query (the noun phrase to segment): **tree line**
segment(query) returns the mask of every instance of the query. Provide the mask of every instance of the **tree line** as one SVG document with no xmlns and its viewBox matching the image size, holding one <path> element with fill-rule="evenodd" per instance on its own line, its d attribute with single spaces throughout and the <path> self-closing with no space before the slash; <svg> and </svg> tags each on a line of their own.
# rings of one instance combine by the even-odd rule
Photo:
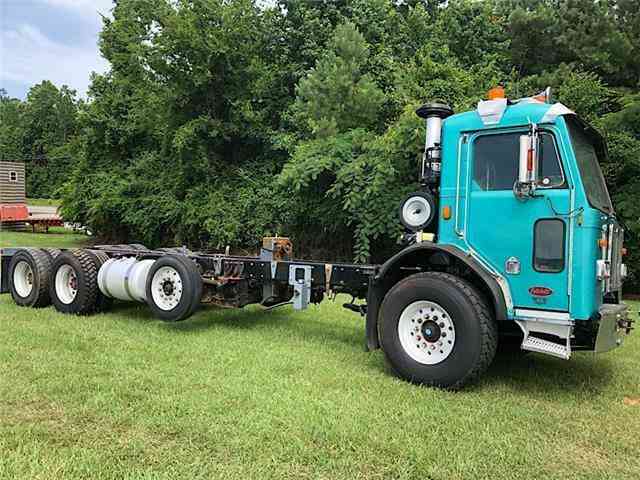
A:
<svg viewBox="0 0 640 480">
<path fill-rule="evenodd" d="M 380 261 L 394 249 L 401 230 L 397 219 L 397 204 L 407 192 L 414 190 L 423 132 L 414 109 L 427 99 L 446 100 L 457 112 L 473 108 L 489 88 L 501 83 L 511 98 L 531 95 L 550 85 L 558 99 L 593 124 L 609 142 L 609 158 L 602 166 L 619 216 L 627 227 L 631 266 L 640 265 L 640 206 L 636 193 L 640 177 L 640 3 L 633 0 L 335 0 L 281 0 L 269 3 L 246 0 L 117 0 L 111 18 L 105 18 L 99 48 L 112 67 L 107 73 L 93 76 L 87 101 L 80 101 L 71 90 L 44 82 L 33 87 L 24 103 L 1 95 L 0 153 L 3 158 L 27 158 L 30 195 L 62 197 L 65 218 L 88 225 L 106 239 L 142 241 L 152 245 L 181 243 L 206 247 L 252 248 L 263 234 L 289 234 L 304 252 L 336 259 Z"/>
</svg>

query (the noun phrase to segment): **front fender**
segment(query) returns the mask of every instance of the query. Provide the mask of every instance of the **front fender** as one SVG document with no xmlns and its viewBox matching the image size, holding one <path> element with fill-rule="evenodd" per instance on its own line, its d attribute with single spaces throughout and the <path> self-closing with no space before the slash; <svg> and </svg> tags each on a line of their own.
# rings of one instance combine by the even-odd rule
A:
<svg viewBox="0 0 640 480">
<path fill-rule="evenodd" d="M 395 283 L 394 278 L 397 278 L 400 267 L 409 267 L 420 266 L 422 271 L 429 271 L 429 266 L 442 265 L 443 261 L 455 262 L 463 265 L 468 268 L 474 278 L 474 284 L 481 289 L 492 306 L 495 313 L 495 318 L 499 321 L 507 319 L 507 308 L 505 298 L 500 286 L 492 274 L 479 262 L 470 255 L 455 246 L 449 245 L 441 245 L 430 242 L 422 242 L 410 246 L 397 253 L 380 266 L 375 276 L 371 277 L 367 298 L 366 335 L 368 350 L 374 350 L 380 347 L 378 335 L 378 318 L 382 302 L 386 294 Z M 442 255 L 434 256 L 437 252 Z M 418 258 L 420 263 L 415 263 Z"/>
</svg>

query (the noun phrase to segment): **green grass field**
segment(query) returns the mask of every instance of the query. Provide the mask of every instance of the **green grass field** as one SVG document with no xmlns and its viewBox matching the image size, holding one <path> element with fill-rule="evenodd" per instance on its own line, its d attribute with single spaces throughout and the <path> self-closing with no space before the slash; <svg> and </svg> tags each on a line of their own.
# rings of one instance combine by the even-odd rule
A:
<svg viewBox="0 0 640 480">
<path fill-rule="evenodd" d="M 275 311 L 202 309 L 190 321 L 168 325 L 152 318 L 145 307 L 118 305 L 111 313 L 85 318 L 60 315 L 51 308 L 33 311 L 16 307 L 6 294 L 0 297 L 0 479 L 112 478 L 123 479 L 182 478 L 267 479 L 271 478 L 476 479 L 584 478 L 637 479 L 640 471 L 640 341 L 636 333 L 617 351 L 595 357 L 591 354 L 577 354 L 568 362 L 533 354 L 521 358 L 499 357 L 480 383 L 457 394 L 414 386 L 392 377 L 380 352 L 363 352 L 363 320 L 333 302 L 296 314 L 288 307 Z"/>
<path fill-rule="evenodd" d="M 27 200 L 27 204 L 31 206 L 54 206 L 59 207 L 61 203 L 61 201 L 57 199 L 50 199 L 32 198 L 28 198 Z"/>
<path fill-rule="evenodd" d="M 65 229 L 61 227 L 51 227 L 49 233 L 37 233 L 35 234 L 23 232 L 17 232 L 4 229 L 0 230 L 0 248 L 7 247 L 40 247 L 63 248 L 69 248 L 86 244 L 90 238 L 83 234 L 77 234 Z"/>
</svg>

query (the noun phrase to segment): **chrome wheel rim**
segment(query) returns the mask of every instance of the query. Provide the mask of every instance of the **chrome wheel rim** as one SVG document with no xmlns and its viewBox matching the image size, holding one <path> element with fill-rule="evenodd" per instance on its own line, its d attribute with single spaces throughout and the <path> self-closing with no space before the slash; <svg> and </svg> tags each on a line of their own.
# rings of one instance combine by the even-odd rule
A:
<svg viewBox="0 0 640 480">
<path fill-rule="evenodd" d="M 455 343 L 455 326 L 450 316 L 446 310 L 435 302 L 425 301 L 416 301 L 407 306 L 403 311 L 398 322 L 398 333 L 401 344 L 404 350 L 412 359 L 421 364 L 432 365 L 440 363 L 448 358 L 453 350 Z"/>
<path fill-rule="evenodd" d="M 33 271 L 28 262 L 24 261 L 19 261 L 16 266 L 13 273 L 13 283 L 14 289 L 17 295 L 22 298 L 27 298 L 32 293 L 33 289 L 34 278 Z"/>
<path fill-rule="evenodd" d="M 175 268 L 168 266 L 163 266 L 156 271 L 153 276 L 151 286 L 151 291 L 154 304 L 164 311 L 170 311 L 177 307 L 182 297 L 183 291 L 183 284 L 179 273 Z"/>
<path fill-rule="evenodd" d="M 78 288 L 78 284 L 77 275 L 74 269 L 68 264 L 63 265 L 57 270 L 55 278 L 55 289 L 58 299 L 64 304 L 70 304 L 76 299 Z"/>
</svg>

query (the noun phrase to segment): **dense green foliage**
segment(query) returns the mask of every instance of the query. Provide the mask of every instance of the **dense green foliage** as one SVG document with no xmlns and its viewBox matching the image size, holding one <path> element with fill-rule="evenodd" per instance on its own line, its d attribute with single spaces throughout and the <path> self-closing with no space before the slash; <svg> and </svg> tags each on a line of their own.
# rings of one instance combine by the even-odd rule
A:
<svg viewBox="0 0 640 480">
<path fill-rule="evenodd" d="M 47 80 L 31 88 L 25 102 L 8 97 L 5 91 L 0 90 L 0 159 L 7 161 L 26 161 L 28 194 L 35 197 L 51 198 L 63 183 L 72 164 L 73 153 L 78 131 L 78 112 L 81 104 L 76 98 L 76 93 L 65 86 L 59 89 Z"/>
<path fill-rule="evenodd" d="M 529 96 L 550 84 L 557 98 L 594 124 L 609 141 L 610 159 L 603 166 L 617 210 L 628 229 L 630 251 L 640 251 L 640 202 L 635 201 L 640 163 L 640 5 L 635 0 L 449 0 L 373 0 L 256 2 L 249 0 L 119 0 L 104 25 L 99 47 L 112 66 L 108 73 L 94 77 L 87 104 L 74 103 L 80 110 L 70 131 L 79 131 L 70 144 L 47 138 L 41 144 L 32 139 L 40 126 L 27 113 L 46 105 L 44 92 L 32 93 L 24 104 L 2 98 L 3 153 L 17 142 L 16 155 L 39 155 L 38 149 L 68 148 L 75 161 L 63 190 L 64 214 L 110 239 L 133 239 L 153 244 L 188 243 L 217 248 L 223 246 L 252 247 L 263 234 L 288 233 L 305 253 L 375 261 L 389 254 L 400 230 L 395 218 L 398 201 L 415 186 L 416 168 L 421 148 L 421 124 L 412 111 L 425 100 L 437 98 L 449 102 L 457 110 L 472 108 L 490 87 L 502 82 L 510 97 Z M 4 118 L 24 117 L 16 131 Z M 640 263 L 637 255 L 631 258 L 632 266 Z M 52 193 L 37 190 L 39 197 Z"/>
</svg>

